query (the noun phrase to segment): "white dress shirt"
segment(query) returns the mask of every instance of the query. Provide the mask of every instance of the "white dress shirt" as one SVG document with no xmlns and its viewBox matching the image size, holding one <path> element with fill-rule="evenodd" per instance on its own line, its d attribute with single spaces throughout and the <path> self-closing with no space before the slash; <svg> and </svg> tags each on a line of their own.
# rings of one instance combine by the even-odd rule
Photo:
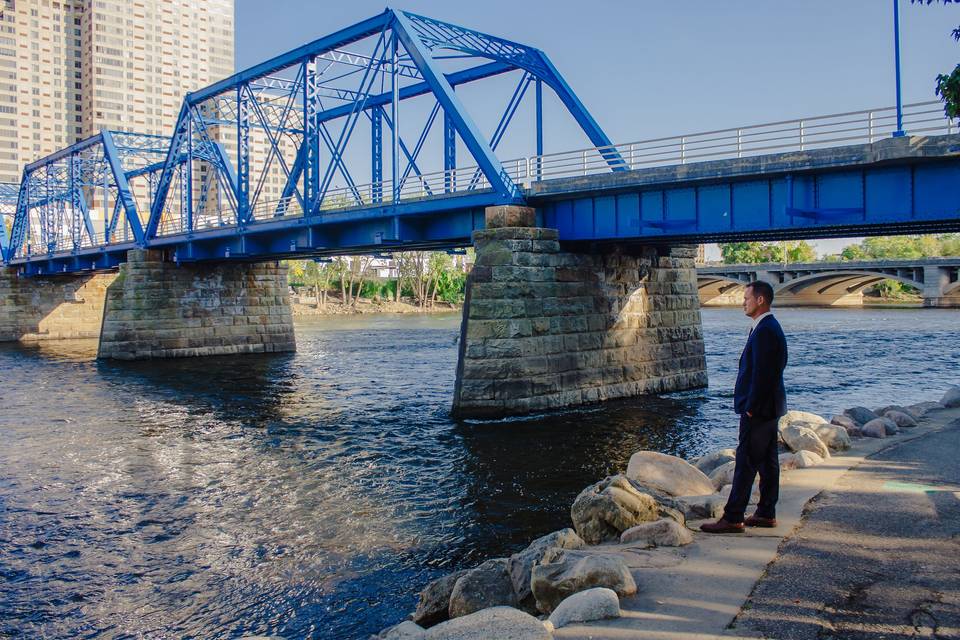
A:
<svg viewBox="0 0 960 640">
<path fill-rule="evenodd" d="M 765 317 L 773 315 L 772 311 L 768 311 L 755 318 L 753 322 L 752 326 L 750 330 L 750 335 L 755 330 L 758 325 Z"/>
</svg>

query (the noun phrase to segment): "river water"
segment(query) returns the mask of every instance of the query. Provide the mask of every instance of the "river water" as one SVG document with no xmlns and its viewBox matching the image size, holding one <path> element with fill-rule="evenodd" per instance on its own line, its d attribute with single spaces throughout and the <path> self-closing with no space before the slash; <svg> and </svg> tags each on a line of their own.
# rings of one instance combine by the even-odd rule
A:
<svg viewBox="0 0 960 640">
<path fill-rule="evenodd" d="M 735 418 L 730 410 L 736 362 L 750 322 L 736 308 L 703 311 L 710 388 L 704 390 L 610 403 L 583 410 L 493 423 L 455 422 L 448 417 L 460 316 L 371 316 L 298 320 L 296 354 L 120 363 L 95 361 L 95 341 L 0 346 L 0 638 L 216 638 L 258 633 L 294 638 L 364 638 L 410 613 L 422 585 L 446 572 L 519 550 L 532 538 L 569 524 L 568 506 L 583 487 L 624 467 L 633 451 L 649 448 L 686 457 L 736 442 Z M 829 414 L 854 404 L 873 406 L 938 398 L 947 384 L 960 382 L 960 310 L 805 310 L 777 311 L 789 339 L 788 391 L 791 407 Z"/>
</svg>

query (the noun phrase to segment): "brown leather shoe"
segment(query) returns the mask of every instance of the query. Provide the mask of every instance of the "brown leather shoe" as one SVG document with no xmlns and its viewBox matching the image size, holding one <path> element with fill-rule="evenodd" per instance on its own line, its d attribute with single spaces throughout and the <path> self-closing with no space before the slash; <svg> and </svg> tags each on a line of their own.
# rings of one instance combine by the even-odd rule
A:
<svg viewBox="0 0 960 640">
<path fill-rule="evenodd" d="M 743 523 L 731 523 L 722 518 L 714 523 L 705 523 L 700 526 L 701 531 L 708 533 L 743 533 L 745 528 Z"/>
<path fill-rule="evenodd" d="M 765 518 L 755 514 L 745 518 L 744 524 L 749 527 L 772 528 L 777 527 L 777 520 L 774 518 Z"/>
</svg>

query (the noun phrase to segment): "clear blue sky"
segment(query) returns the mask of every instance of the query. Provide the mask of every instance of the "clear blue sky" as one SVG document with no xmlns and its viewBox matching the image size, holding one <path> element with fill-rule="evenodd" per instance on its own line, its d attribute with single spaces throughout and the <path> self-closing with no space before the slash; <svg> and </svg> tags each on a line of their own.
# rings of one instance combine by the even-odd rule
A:
<svg viewBox="0 0 960 640">
<path fill-rule="evenodd" d="M 892 10 L 891 0 L 813 0 L 795 1 L 747 0 L 666 2 L 594 0 L 589 2 L 506 0 L 470 2 L 410 0 L 394 6 L 536 46 L 547 53 L 613 141 L 634 140 L 894 104 Z M 236 63 L 240 69 L 382 11 L 386 5 L 376 1 L 329 2 L 236 0 Z M 960 62 L 960 47 L 949 34 L 960 22 L 960 4 L 920 6 L 901 0 L 903 92 L 905 102 L 933 99 L 934 77 Z M 832 251 L 843 242 L 819 242 L 820 251 Z M 583 145 L 571 139 L 568 149 Z"/>
</svg>

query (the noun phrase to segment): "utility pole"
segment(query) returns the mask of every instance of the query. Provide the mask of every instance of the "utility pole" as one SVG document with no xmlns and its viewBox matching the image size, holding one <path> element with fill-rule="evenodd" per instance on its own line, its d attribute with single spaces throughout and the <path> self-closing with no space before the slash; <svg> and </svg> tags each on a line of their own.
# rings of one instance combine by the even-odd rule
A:
<svg viewBox="0 0 960 640">
<path fill-rule="evenodd" d="M 901 85 L 900 41 L 899 10 L 899 0 L 893 0 L 894 22 L 894 41 L 895 63 L 896 101 L 896 129 L 893 134 L 893 137 L 901 137 L 905 135 L 903 128 Z"/>
</svg>

